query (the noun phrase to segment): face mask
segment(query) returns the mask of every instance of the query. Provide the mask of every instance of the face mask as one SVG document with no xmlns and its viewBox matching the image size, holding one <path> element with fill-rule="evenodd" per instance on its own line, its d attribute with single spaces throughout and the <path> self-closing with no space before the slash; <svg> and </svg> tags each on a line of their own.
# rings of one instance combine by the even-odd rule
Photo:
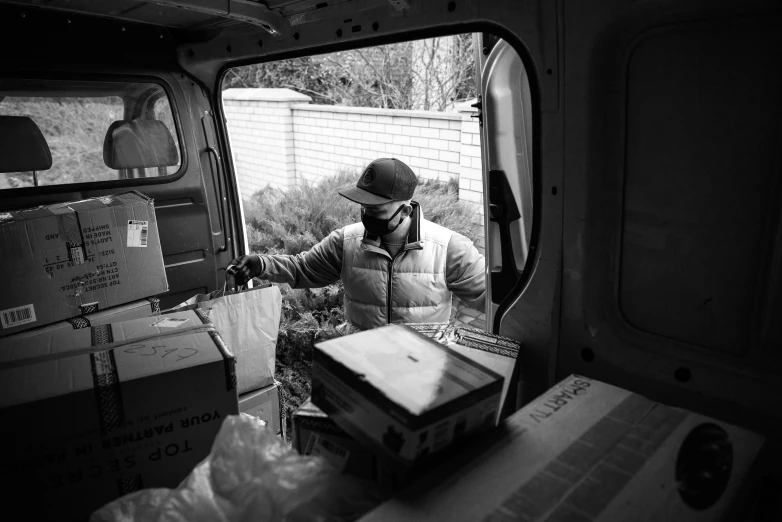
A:
<svg viewBox="0 0 782 522">
<path fill-rule="evenodd" d="M 406 206 L 403 203 L 398 209 L 389 219 L 382 219 L 362 214 L 361 220 L 366 230 L 370 235 L 383 236 L 392 233 L 398 228 L 402 221 L 401 218 L 398 223 L 392 227 L 389 226 L 394 217 Z"/>
</svg>

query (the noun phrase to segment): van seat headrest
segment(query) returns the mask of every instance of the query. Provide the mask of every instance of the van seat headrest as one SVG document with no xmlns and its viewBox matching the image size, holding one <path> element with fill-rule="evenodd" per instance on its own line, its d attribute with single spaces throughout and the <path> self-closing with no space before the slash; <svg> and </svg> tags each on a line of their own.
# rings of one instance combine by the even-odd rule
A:
<svg viewBox="0 0 782 522">
<path fill-rule="evenodd" d="M 109 127 L 104 142 L 103 153 L 105 165 L 113 169 L 125 169 L 163 167 L 178 165 L 178 155 L 174 139 L 165 124 L 158 120 L 135 119 L 116 121 Z"/>
<path fill-rule="evenodd" d="M 39 128 L 31 118 L 26 116 L 0 116 L 0 173 L 38 171 L 49 170 L 52 166 L 52 156 L 47 142 Z"/>
</svg>

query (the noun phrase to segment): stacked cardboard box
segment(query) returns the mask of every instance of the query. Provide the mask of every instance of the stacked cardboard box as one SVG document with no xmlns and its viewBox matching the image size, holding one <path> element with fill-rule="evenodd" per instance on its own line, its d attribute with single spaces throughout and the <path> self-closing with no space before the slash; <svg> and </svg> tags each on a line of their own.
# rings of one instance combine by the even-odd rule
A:
<svg viewBox="0 0 782 522">
<path fill-rule="evenodd" d="M 293 414 L 293 446 L 302 455 L 317 455 L 323 457 L 335 468 L 340 471 L 359 478 L 377 481 L 379 479 L 377 458 L 372 452 L 341 428 L 308 398 Z"/>
<path fill-rule="evenodd" d="M 483 437 L 458 457 L 436 468 L 410 488 L 362 518 L 367 522 L 392 520 L 423 521 L 523 520 L 527 521 L 702 520 L 723 520 L 742 512 L 745 495 L 751 492 L 764 439 L 756 434 L 709 417 L 659 404 L 626 390 L 584 377 L 571 376 L 505 420 L 499 429 Z"/>
<path fill-rule="evenodd" d="M 317 344 L 313 361 L 313 403 L 327 413 L 341 428 L 384 460 L 384 469 L 392 469 L 400 473 L 415 472 L 416 468 L 424 466 L 430 457 L 470 435 L 493 426 L 496 420 L 503 378 L 491 370 L 404 325 L 391 325 L 334 339 Z"/>
<path fill-rule="evenodd" d="M 293 445 L 302 454 L 319 454 L 346 473 L 361 478 L 370 479 L 386 487 L 397 488 L 414 478 L 416 472 L 408 466 L 398 466 L 384 457 L 383 453 L 372 450 L 343 429 L 311 400 L 307 400 L 293 415 Z M 480 363 L 504 377 L 503 397 L 507 389 L 507 381 L 512 372 L 520 346 L 519 342 L 475 329 L 444 323 L 418 323 L 405 325 L 420 334 L 447 346 L 453 350 Z"/>
<path fill-rule="evenodd" d="M 260 419 L 276 433 L 286 440 L 285 433 L 285 410 L 282 402 L 281 383 L 275 382 L 274 384 L 255 391 L 243 394 L 239 396 L 239 411 Z"/>
<path fill-rule="evenodd" d="M 166 292 L 168 288 L 152 200 L 135 191 L 121 194 L 1 213 L 0 222 L 0 273 L 5 274 L 0 283 L 0 337 L 107 309 Z"/>
<path fill-rule="evenodd" d="M 65 330 L 86 328 L 135 319 L 156 316 L 160 314 L 159 300 L 155 296 L 87 314 L 74 317 L 61 321 L 16 333 L 0 339 L 0 346 L 7 343 L 19 341 L 58 330 Z"/>
<path fill-rule="evenodd" d="M 6 344 L 0 352 L 0 447 L 4 464 L 0 473 L 0 488 L 9 499 L 5 507 L 10 513 L 23 513 L 31 520 L 85 520 L 91 511 L 117 497 L 141 488 L 174 487 L 207 455 L 224 416 L 238 413 L 234 359 L 213 327 L 192 311 L 73 330 L 59 329 L 25 339 L 23 345 Z"/>
</svg>

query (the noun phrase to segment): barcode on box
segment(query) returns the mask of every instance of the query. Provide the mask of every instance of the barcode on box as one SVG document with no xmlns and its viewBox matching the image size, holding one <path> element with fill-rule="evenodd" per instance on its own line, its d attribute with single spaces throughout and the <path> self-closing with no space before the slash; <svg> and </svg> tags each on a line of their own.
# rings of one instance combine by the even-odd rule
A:
<svg viewBox="0 0 782 522">
<path fill-rule="evenodd" d="M 349 450 L 315 433 L 311 433 L 307 446 L 307 450 L 305 454 L 322 457 L 340 472 L 344 470 L 350 453 Z"/>
<path fill-rule="evenodd" d="M 148 238 L 148 221 L 130 220 L 128 221 L 127 244 L 128 247 L 146 247 Z"/>
<path fill-rule="evenodd" d="M 35 315 L 34 304 L 23 306 L 0 311 L 0 323 L 4 329 L 35 322 L 37 320 Z"/>
</svg>

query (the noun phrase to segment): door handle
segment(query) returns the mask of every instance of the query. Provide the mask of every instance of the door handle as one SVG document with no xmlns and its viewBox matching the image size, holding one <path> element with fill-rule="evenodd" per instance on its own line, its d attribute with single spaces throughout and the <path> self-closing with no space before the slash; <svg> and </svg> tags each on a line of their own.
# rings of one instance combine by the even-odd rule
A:
<svg viewBox="0 0 782 522">
<path fill-rule="evenodd" d="M 501 254 L 502 266 L 498 269 L 493 269 L 491 273 L 491 295 L 493 303 L 501 303 L 512 291 L 521 276 L 517 266 L 513 251 L 510 224 L 521 217 L 521 215 L 504 171 L 500 170 L 490 170 L 489 175 L 489 205 L 490 221 L 497 223 L 499 227 L 501 246 Z"/>
</svg>

